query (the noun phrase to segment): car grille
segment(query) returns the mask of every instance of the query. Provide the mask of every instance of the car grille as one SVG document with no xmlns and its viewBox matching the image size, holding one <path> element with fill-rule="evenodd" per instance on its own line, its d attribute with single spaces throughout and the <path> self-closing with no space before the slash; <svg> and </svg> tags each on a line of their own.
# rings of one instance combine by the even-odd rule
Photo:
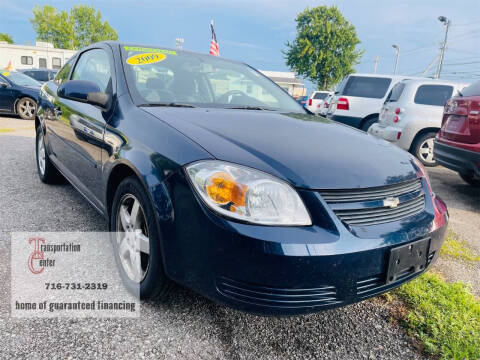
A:
<svg viewBox="0 0 480 360">
<path fill-rule="evenodd" d="M 398 221 L 408 217 L 413 216 L 423 211 L 425 207 L 425 196 L 422 190 L 422 183 L 420 178 L 415 180 L 383 187 L 342 190 L 332 190 L 320 191 L 320 194 L 341 221 L 351 226 L 364 226 L 375 225 L 394 221 Z M 388 198 L 399 198 L 399 204 L 395 207 L 384 206 L 383 200 Z"/>
<path fill-rule="evenodd" d="M 234 299 L 238 301 L 272 307 L 285 307 L 292 308 L 325 306 L 341 303 L 337 298 L 337 293 L 334 286 L 321 286 L 314 288 L 303 289 L 285 288 L 278 288 L 266 287 L 254 284 L 246 283 L 222 277 L 217 279 L 217 288 L 223 295 Z"/>
</svg>

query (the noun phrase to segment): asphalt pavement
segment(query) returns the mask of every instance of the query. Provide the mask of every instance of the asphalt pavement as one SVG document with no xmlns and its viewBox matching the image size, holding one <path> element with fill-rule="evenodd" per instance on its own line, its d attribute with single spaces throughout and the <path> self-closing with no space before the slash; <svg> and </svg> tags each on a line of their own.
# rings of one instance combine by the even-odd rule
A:
<svg viewBox="0 0 480 360">
<path fill-rule="evenodd" d="M 0 251 L 1 265 L 0 298 L 0 359 L 63 359 L 67 358 L 124 359 L 169 359 L 175 357 L 185 359 L 418 359 L 423 357 L 408 335 L 395 321 L 391 321 L 393 306 L 379 299 L 373 299 L 342 308 L 305 316 L 284 318 L 260 317 L 242 313 L 216 304 L 180 287 L 175 288 L 166 301 L 142 304 L 140 319 L 48 319 L 22 320 L 10 318 L 10 273 L 10 233 L 16 231 L 108 231 L 104 221 L 73 187 L 67 184 L 51 186 L 41 183 L 36 173 L 33 129 L 22 134 L 6 133 L 0 135 Z M 461 179 L 452 179 L 453 185 L 447 183 L 438 185 L 455 201 L 459 199 L 450 193 L 463 188 L 458 211 L 465 211 L 465 202 L 474 207 L 466 210 L 475 215 L 478 235 L 478 203 L 470 203 L 469 190 L 462 186 Z M 433 172 L 432 177 L 441 176 L 443 169 Z M 0 130 L 4 119 L 0 117 Z"/>
</svg>

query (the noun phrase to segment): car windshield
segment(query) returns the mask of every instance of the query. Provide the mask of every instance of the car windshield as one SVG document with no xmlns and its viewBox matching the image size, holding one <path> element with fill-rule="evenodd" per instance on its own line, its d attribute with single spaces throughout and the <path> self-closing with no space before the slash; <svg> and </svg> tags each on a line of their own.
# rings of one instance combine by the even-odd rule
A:
<svg viewBox="0 0 480 360">
<path fill-rule="evenodd" d="M 317 100 L 321 100 L 326 98 L 328 94 L 329 93 L 316 93 L 313 98 Z"/>
<path fill-rule="evenodd" d="M 137 105 L 152 105 L 198 107 L 236 108 L 258 110 L 271 110 L 287 112 L 305 112 L 290 95 L 263 75 L 246 65 L 224 60 L 218 57 L 158 48 L 149 48 L 134 46 L 122 46 L 123 64 L 130 92 Z"/>
<path fill-rule="evenodd" d="M 11 82 L 17 85 L 22 86 L 30 86 L 37 87 L 41 86 L 41 84 L 32 78 L 22 73 L 16 72 L 3 72 L 2 75 L 9 79 Z"/>
</svg>

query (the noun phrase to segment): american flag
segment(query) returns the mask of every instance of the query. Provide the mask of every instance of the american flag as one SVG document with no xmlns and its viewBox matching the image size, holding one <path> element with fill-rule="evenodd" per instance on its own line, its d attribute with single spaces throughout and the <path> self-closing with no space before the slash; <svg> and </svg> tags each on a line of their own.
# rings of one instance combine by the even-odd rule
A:
<svg viewBox="0 0 480 360">
<path fill-rule="evenodd" d="M 217 41 L 215 32 L 213 24 L 213 19 L 211 22 L 211 29 L 212 37 L 210 47 L 210 55 L 216 56 L 220 56 L 218 43 Z"/>
</svg>

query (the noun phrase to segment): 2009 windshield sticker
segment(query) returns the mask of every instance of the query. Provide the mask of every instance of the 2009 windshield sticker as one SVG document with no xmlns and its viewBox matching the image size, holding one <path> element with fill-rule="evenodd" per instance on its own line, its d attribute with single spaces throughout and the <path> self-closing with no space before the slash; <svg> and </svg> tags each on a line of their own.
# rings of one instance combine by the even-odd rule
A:
<svg viewBox="0 0 480 360">
<path fill-rule="evenodd" d="M 127 51 L 143 52 L 146 53 L 146 52 L 151 53 L 162 53 L 168 55 L 177 55 L 177 52 L 173 50 L 162 49 L 154 48 L 141 47 L 129 46 L 124 46 L 124 49 Z"/>
<path fill-rule="evenodd" d="M 153 53 L 145 53 L 134 55 L 130 57 L 126 60 L 127 64 L 132 65 L 143 65 L 150 64 L 158 62 L 165 60 L 166 56 L 165 54 L 159 53 L 155 53 L 151 52 Z"/>
</svg>

